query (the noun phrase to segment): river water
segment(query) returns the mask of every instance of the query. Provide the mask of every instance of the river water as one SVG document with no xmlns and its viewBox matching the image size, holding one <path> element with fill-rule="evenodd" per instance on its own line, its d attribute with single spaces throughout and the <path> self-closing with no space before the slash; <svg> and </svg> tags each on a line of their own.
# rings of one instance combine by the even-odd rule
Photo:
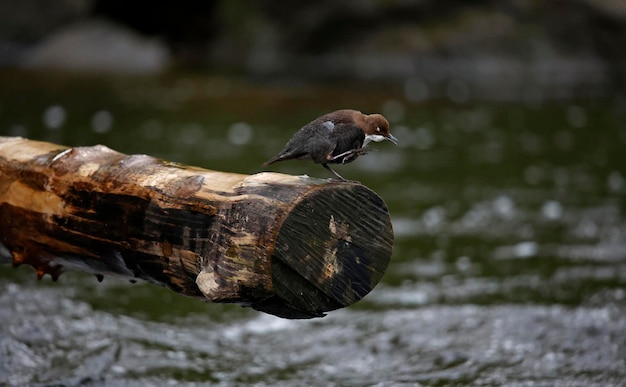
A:
<svg viewBox="0 0 626 387">
<path fill-rule="evenodd" d="M 232 305 L 211 304 L 185 298 L 155 285 L 107 278 L 101 283 L 84 273 L 66 273 L 55 283 L 47 276 L 39 282 L 32 268 L 0 265 L 0 385 L 134 386 L 193 385 L 319 386 L 488 385 L 537 386 L 620 386 L 626 378 L 626 99 L 617 97 L 547 101 L 537 97 L 515 102 L 491 102 L 454 98 L 422 99 L 415 89 L 380 85 L 318 86 L 299 84 L 257 84 L 216 77 L 176 77 L 157 79 L 92 79 L 13 73 L 0 76 L 0 135 L 16 135 L 68 145 L 104 144 L 121 152 L 146 154 L 212 169 L 252 174 L 261 171 L 260 164 L 278 151 L 295 130 L 318 115 L 343 107 L 386 114 L 401 145 L 381 142 L 351 165 L 336 167 L 346 178 L 359 180 L 382 196 L 390 209 L 395 235 L 393 259 L 381 283 L 361 302 L 320 319 L 302 321 L 282 319 Z M 320 166 L 294 162 L 275 165 L 274 171 L 325 178 L 331 176 Z"/>
</svg>

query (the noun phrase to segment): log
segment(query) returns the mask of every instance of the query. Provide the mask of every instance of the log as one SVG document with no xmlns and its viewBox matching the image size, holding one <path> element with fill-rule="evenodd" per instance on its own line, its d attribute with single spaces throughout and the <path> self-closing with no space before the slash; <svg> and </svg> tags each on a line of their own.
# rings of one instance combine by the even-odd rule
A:
<svg viewBox="0 0 626 387">
<path fill-rule="evenodd" d="M 161 160 L 145 155 L 125 155 L 101 145 L 72 148 L 15 137 L 0 137 L 0 262 L 32 265 L 40 278 L 48 273 L 55 281 L 63 271 L 76 270 L 95 274 L 99 280 L 110 275 L 134 280 L 139 279 L 162 285 L 180 294 L 219 303 L 236 303 L 284 318 L 304 318 L 321 317 L 327 312 L 353 304 L 371 291 L 381 279 L 391 258 L 393 235 L 388 211 L 383 199 L 359 183 L 337 182 L 265 172 L 252 175 L 218 172 Z"/>
</svg>

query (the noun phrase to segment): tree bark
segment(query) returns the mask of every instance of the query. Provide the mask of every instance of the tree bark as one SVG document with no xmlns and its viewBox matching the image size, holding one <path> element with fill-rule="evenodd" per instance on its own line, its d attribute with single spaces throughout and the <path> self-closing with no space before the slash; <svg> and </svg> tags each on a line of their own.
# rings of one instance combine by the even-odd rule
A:
<svg viewBox="0 0 626 387">
<path fill-rule="evenodd" d="M 12 137 L 0 137 L 0 261 L 33 265 L 39 278 L 48 273 L 55 281 L 66 269 L 94 273 L 100 281 L 105 274 L 132 279 L 142 279 L 165 286 L 180 294 L 216 302 L 237 303 L 285 318 L 307 318 L 323 316 L 325 312 L 350 305 L 365 296 L 378 283 L 390 261 L 393 237 L 388 211 L 382 199 L 364 186 L 354 183 L 343 183 L 272 173 L 245 175 L 212 171 L 165 161 L 144 155 L 126 155 L 102 146 L 68 148 L 53 144 Z"/>
</svg>

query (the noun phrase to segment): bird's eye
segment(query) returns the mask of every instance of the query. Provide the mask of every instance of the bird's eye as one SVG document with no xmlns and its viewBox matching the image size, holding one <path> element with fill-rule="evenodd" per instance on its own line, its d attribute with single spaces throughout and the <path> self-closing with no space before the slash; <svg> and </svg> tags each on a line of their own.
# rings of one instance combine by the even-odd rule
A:
<svg viewBox="0 0 626 387">
<path fill-rule="evenodd" d="M 377 132 L 380 132 L 381 131 L 380 127 L 378 127 L 376 128 Z"/>
</svg>

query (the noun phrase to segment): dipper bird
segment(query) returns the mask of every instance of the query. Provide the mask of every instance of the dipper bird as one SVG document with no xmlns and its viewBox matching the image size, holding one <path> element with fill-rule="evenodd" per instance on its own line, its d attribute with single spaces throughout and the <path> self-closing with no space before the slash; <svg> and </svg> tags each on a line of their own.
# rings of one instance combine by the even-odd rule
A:
<svg viewBox="0 0 626 387">
<path fill-rule="evenodd" d="M 315 163 L 320 164 L 342 181 L 347 181 L 327 164 L 345 164 L 354 161 L 358 156 L 367 153 L 365 148 L 370 141 L 379 142 L 386 139 L 397 145 L 398 141 L 389 131 L 389 123 L 382 115 L 378 114 L 367 115 L 355 110 L 344 109 L 332 112 L 324 115 L 307 124 L 294 134 L 279 154 L 265 162 L 262 166 L 267 166 L 276 162 L 294 159 L 305 160 L 311 160 Z"/>
</svg>

